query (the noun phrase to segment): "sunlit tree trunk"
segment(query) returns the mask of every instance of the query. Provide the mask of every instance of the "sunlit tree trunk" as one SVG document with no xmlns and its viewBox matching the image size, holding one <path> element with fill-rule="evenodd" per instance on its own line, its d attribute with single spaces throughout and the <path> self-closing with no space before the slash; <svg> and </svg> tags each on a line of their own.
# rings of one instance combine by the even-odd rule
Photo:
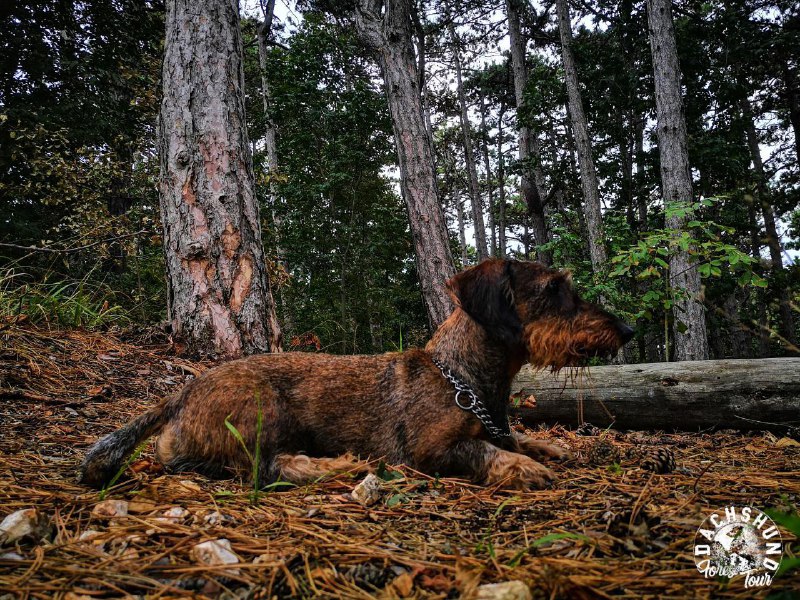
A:
<svg viewBox="0 0 800 600">
<path fill-rule="evenodd" d="M 401 188 L 408 211 L 417 267 L 430 325 L 434 328 L 448 317 L 452 310 L 452 304 L 444 285 L 445 281 L 455 273 L 443 211 L 439 201 L 432 149 L 425 123 L 419 86 L 419 78 L 412 43 L 411 0 L 360 0 L 355 10 L 355 20 L 359 35 L 377 56 L 383 75 L 399 158 Z"/>
<path fill-rule="evenodd" d="M 254 188 L 251 151 L 247 135 L 244 108 L 244 88 L 238 4 L 223 0 L 168 0 L 166 7 L 166 33 L 163 72 L 163 97 L 159 122 L 161 175 L 159 185 L 169 297 L 169 316 L 176 339 L 186 343 L 192 352 L 231 358 L 255 352 L 280 351 L 281 339 L 263 253 L 259 210 Z"/>
<path fill-rule="evenodd" d="M 598 183 L 586 118 L 584 112 L 572 47 L 572 39 L 571 24 L 567 0 L 556 0 L 563 60 L 570 113 L 577 151 L 584 201 L 584 209 L 588 233 L 588 242 L 593 270 L 597 273 L 603 271 L 607 259 L 604 229 L 602 219 Z"/>
<path fill-rule="evenodd" d="M 693 200 L 693 190 L 688 158 L 687 138 L 681 93 L 680 74 L 671 8 L 671 0 L 648 0 L 647 6 L 650 40 L 654 72 L 657 124 L 657 134 L 663 195 L 665 203 L 676 202 L 689 202 Z M 673 335 L 676 360 L 703 360 L 708 358 L 708 346 L 704 307 L 701 301 L 701 281 L 697 268 L 690 260 L 690 252 L 676 249 L 670 259 L 670 286 L 676 293 L 673 313 L 675 325 Z M 667 227 L 678 235 L 685 230 L 686 218 L 672 215 L 667 220 Z"/>
</svg>

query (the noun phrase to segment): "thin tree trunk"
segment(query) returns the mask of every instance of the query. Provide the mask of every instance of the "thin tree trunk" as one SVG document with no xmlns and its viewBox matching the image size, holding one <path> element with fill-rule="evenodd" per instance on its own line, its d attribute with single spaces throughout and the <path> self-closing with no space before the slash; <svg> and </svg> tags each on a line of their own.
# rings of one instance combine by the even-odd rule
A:
<svg viewBox="0 0 800 600">
<path fill-rule="evenodd" d="M 540 248 L 549 241 L 544 212 L 543 200 L 546 195 L 544 188 L 544 179 L 540 165 L 540 153 L 536 137 L 526 125 L 518 124 L 519 131 L 518 144 L 518 157 L 523 166 L 520 179 L 521 194 L 526 203 L 537 247 L 537 257 L 540 262 L 548 265 L 552 263 L 551 253 Z M 506 4 L 509 27 L 512 67 L 513 71 L 516 106 L 519 114 L 524 104 L 524 91 L 527 81 L 527 70 L 525 60 L 525 43 L 521 30 L 517 0 L 506 0 Z M 533 174 L 532 182 L 529 172 Z M 531 160 L 534 164 L 531 168 Z"/>
<path fill-rule="evenodd" d="M 265 124 L 264 144 L 269 174 L 269 200 L 268 205 L 271 211 L 276 260 L 283 273 L 288 273 L 288 266 L 281 243 L 282 225 L 282 218 L 276 207 L 279 202 L 279 189 L 275 179 L 279 170 L 277 146 L 276 128 L 272 118 L 271 101 L 271 93 L 267 76 L 267 45 L 271 30 L 274 14 L 275 0 L 262 0 L 261 3 L 264 19 L 257 28 L 257 40 L 260 72 L 261 76 L 261 92 Z M 293 328 L 293 322 L 285 295 L 285 291 L 279 287 L 278 297 L 284 332 L 290 335 Z"/>
<path fill-rule="evenodd" d="M 161 172 L 159 186 L 168 286 L 168 310 L 174 335 L 194 352 L 231 358 L 255 352 L 281 351 L 281 339 L 263 253 L 258 203 L 255 195 L 251 152 L 247 135 L 244 108 L 244 85 L 238 5 L 222 0 L 171 0 L 167 1 L 165 53 L 163 67 L 163 95 L 159 123 Z"/>
<path fill-rule="evenodd" d="M 385 3 L 380 0 L 361 0 L 355 10 L 355 20 L 359 35 L 376 54 L 383 74 L 399 159 L 401 188 L 408 211 L 418 273 L 431 328 L 435 328 L 448 317 L 452 310 L 452 304 L 444 285 L 445 281 L 455 273 L 443 211 L 439 201 L 432 149 L 426 128 L 421 99 L 418 74 L 411 39 L 411 0 L 393 0 Z"/>
<path fill-rule="evenodd" d="M 567 0 L 556 0 L 565 77 L 573 131 L 577 148 L 584 202 L 584 208 L 588 232 L 588 240 L 592 267 L 596 274 L 604 270 L 607 259 L 597 176 L 592 154 L 591 142 L 588 132 L 588 127 L 582 103 L 574 57 L 572 51 L 572 39 L 571 24 Z"/>
<path fill-rule="evenodd" d="M 478 261 L 482 261 L 488 258 L 488 253 L 481 198 L 472 142 L 471 130 L 465 93 L 463 87 L 461 62 L 459 48 L 454 29 L 451 24 L 450 29 L 450 35 L 453 46 L 453 56 L 456 74 L 457 93 L 460 107 L 460 118 L 467 171 L 469 183 L 469 189 Z"/>
<path fill-rule="evenodd" d="M 465 217 L 463 207 L 463 202 L 457 193 L 453 192 L 453 200 L 456 208 L 459 236 L 459 241 L 461 256 L 461 267 L 464 268 L 469 265 L 468 258 L 467 245 L 465 229 Z"/>
<path fill-rule="evenodd" d="M 497 174 L 498 196 L 498 249 L 500 258 L 506 258 L 507 252 L 506 223 L 505 171 L 503 145 L 503 118 L 505 110 L 505 106 L 501 104 L 498 122 L 497 151 L 498 155 L 498 170 Z"/>
<path fill-rule="evenodd" d="M 426 46 L 425 31 L 419 16 L 419 12 L 415 3 L 412 7 L 411 17 L 412 16 L 414 31 L 417 41 L 417 67 L 420 93 L 427 134 L 429 138 L 429 142 L 433 149 L 433 132 L 430 114 L 426 81 Z"/>
<path fill-rule="evenodd" d="M 634 130 L 635 140 L 636 172 L 635 179 L 638 222 L 640 231 L 647 231 L 647 191 L 645 187 L 646 178 L 645 165 L 646 159 L 644 149 L 644 131 L 645 119 L 642 117 L 636 121 Z"/>
<path fill-rule="evenodd" d="M 783 65 L 783 67 L 786 101 L 788 106 L 790 121 L 792 125 L 794 135 L 796 155 L 797 160 L 800 161 L 800 80 L 795 69 L 786 61 Z"/>
<path fill-rule="evenodd" d="M 791 303 L 791 298 L 787 284 L 782 258 L 782 248 L 777 229 L 773 206 L 769 201 L 766 175 L 761 155 L 758 134 L 754 123 L 751 106 L 748 99 L 744 98 L 739 101 L 745 123 L 748 144 L 756 180 L 756 184 L 753 195 L 756 203 L 761 207 L 764 220 L 766 235 L 766 242 L 770 253 L 772 277 L 771 286 L 773 291 L 779 300 L 780 323 L 779 328 L 781 335 L 791 343 L 795 345 L 795 338 L 793 314 Z"/>
<path fill-rule="evenodd" d="M 484 94 L 480 91 L 481 140 L 481 147 L 486 177 L 486 185 L 488 200 L 489 214 L 489 227 L 491 239 L 490 246 L 490 253 L 493 257 L 498 255 L 497 249 L 496 224 L 496 208 L 493 179 L 489 151 L 489 139 L 488 128 L 486 122 L 486 107 Z"/>
<path fill-rule="evenodd" d="M 763 296 L 763 290 L 756 289 L 754 294 L 757 331 L 757 357 L 766 358 L 769 354 L 769 341 L 768 328 L 769 324 L 765 300 Z M 755 205 L 754 201 L 747 202 L 749 224 L 750 228 L 750 239 L 752 256 L 757 261 L 754 270 L 758 275 L 762 275 L 761 262 L 761 251 L 760 230 L 757 222 Z"/>
<path fill-rule="evenodd" d="M 687 138 L 681 93 L 680 74 L 671 9 L 671 0 L 648 0 L 647 7 L 650 39 L 654 71 L 657 123 L 657 134 L 661 168 L 662 188 L 665 205 L 674 202 L 690 202 L 694 198 L 688 159 Z M 704 307 L 701 301 L 701 280 L 696 266 L 691 262 L 689 252 L 676 249 L 670 258 L 670 285 L 676 292 L 674 307 L 674 328 L 675 360 L 703 360 L 708 358 L 708 346 Z M 672 215 L 667 220 L 667 227 L 677 234 L 685 230 L 686 218 Z"/>
</svg>

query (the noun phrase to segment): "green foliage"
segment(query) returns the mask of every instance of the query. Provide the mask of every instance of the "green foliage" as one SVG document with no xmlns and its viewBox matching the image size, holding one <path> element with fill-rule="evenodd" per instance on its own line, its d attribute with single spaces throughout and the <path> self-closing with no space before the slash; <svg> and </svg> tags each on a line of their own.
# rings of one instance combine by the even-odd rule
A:
<svg viewBox="0 0 800 600">
<path fill-rule="evenodd" d="M 127 325 L 130 321 L 130 316 L 121 306 L 110 304 L 109 299 L 114 294 L 103 286 L 95 286 L 91 284 L 88 277 L 78 281 L 30 281 L 30 277 L 24 273 L 18 273 L 11 269 L 0 269 L 0 316 L 15 321 L 24 318 L 33 323 L 43 323 L 49 326 L 85 327 L 91 329 L 114 325 Z"/>
<path fill-rule="evenodd" d="M 738 286 L 766 287 L 766 281 L 753 271 L 756 260 L 725 239 L 735 233 L 734 227 L 725 226 L 708 219 L 702 220 L 701 208 L 714 206 L 714 201 L 706 199 L 699 202 L 668 203 L 665 213 L 666 219 L 677 219 L 684 224 L 681 229 L 665 228 L 645 233 L 636 244 L 618 252 L 611 260 L 612 269 L 610 273 L 611 278 L 632 277 L 648 284 L 643 295 L 638 298 L 639 310 L 634 316 L 650 320 L 658 310 L 671 310 L 677 297 L 685 295 L 686 291 L 671 285 L 670 258 L 678 251 L 688 252 L 693 262 L 692 268 L 696 268 L 702 278 L 721 278 L 725 269 L 727 274 L 736 273 Z"/>
<path fill-rule="evenodd" d="M 267 59 L 274 120 L 278 125 L 278 199 L 269 199 L 264 154 L 256 153 L 256 172 L 265 214 L 274 216 L 281 229 L 268 225 L 265 245 L 272 254 L 280 246 L 288 272 L 274 289 L 284 309 L 280 312 L 287 342 L 310 331 L 320 338 L 323 351 L 341 353 L 378 352 L 389 349 L 399 330 L 404 332 L 404 343 L 418 344 L 425 339 L 425 315 L 418 286 L 405 207 L 384 170 L 395 163 L 391 126 L 382 89 L 376 83 L 370 60 L 351 31 L 322 14 L 310 12 L 285 48 L 274 48 Z M 253 88 L 248 107 L 252 139 L 259 139 L 265 121 L 258 88 Z M 259 82 L 255 47 L 244 58 L 251 85 Z"/>
<path fill-rule="evenodd" d="M 794 511 L 790 513 L 785 512 L 775 509 L 768 509 L 764 511 L 773 521 L 787 530 L 794 536 L 795 540 L 800 539 L 800 516 Z M 800 556 L 796 555 L 800 548 L 796 545 L 794 556 L 788 557 L 784 556 L 778 569 L 776 576 L 782 576 L 792 571 L 800 569 Z"/>
<path fill-rule="evenodd" d="M 251 452 L 248 447 L 243 435 L 230 420 L 232 414 L 229 414 L 224 421 L 224 425 L 239 444 L 245 453 L 248 460 L 251 466 L 251 479 L 253 487 L 251 494 L 251 504 L 258 505 L 259 497 L 261 491 L 267 489 L 273 489 L 288 482 L 276 482 L 262 487 L 260 484 L 261 466 L 261 449 L 264 417 L 264 413 L 261 398 L 260 391 L 256 390 L 254 396 L 256 407 L 256 421 L 254 446 L 254 450 Z"/>
<path fill-rule="evenodd" d="M 144 451 L 149 443 L 149 440 L 146 440 L 140 444 L 127 459 L 108 483 L 104 485 L 99 494 L 99 500 L 101 501 L 105 499 L 110 489 L 113 488 L 116 483 L 128 468 L 132 464 L 133 464 Z"/>
</svg>

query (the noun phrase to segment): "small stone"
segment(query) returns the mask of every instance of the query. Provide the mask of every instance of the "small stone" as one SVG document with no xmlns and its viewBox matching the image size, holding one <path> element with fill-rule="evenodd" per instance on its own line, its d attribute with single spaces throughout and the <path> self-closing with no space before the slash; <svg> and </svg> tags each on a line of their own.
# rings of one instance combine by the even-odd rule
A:
<svg viewBox="0 0 800 600">
<path fill-rule="evenodd" d="M 13 561 L 21 561 L 26 559 L 19 554 L 15 552 L 6 552 L 1 554 L 0 555 L 0 560 Z"/>
<path fill-rule="evenodd" d="M 351 494 L 353 499 L 364 506 L 369 506 L 376 503 L 382 497 L 382 481 L 375 475 L 370 473 L 354 488 Z"/>
<path fill-rule="evenodd" d="M 178 523 L 190 515 L 189 511 L 182 507 L 173 507 L 161 513 L 163 515 L 152 520 L 159 522 Z"/>
<path fill-rule="evenodd" d="M 50 528 L 49 519 L 46 515 L 39 513 L 35 508 L 19 510 L 6 516 L 0 524 L 0 546 L 6 545 L 10 545 L 24 538 L 30 538 L 38 541 L 49 533 Z"/>
<path fill-rule="evenodd" d="M 521 581 L 516 580 L 501 583 L 480 585 L 477 589 L 476 600 L 532 600 L 532 595 L 528 586 Z"/>
<path fill-rule="evenodd" d="M 79 535 L 78 541 L 97 548 L 102 551 L 105 547 L 106 543 L 105 540 L 100 539 L 103 534 L 97 530 L 87 529 Z"/>
<path fill-rule="evenodd" d="M 92 510 L 92 515 L 104 518 L 116 518 L 123 517 L 128 515 L 128 502 L 123 500 L 118 500 L 110 499 L 98 503 Z"/>
<path fill-rule="evenodd" d="M 195 482 L 191 480 L 179 480 L 179 485 L 189 491 L 200 493 L 202 493 L 202 489 L 200 485 Z"/>
<path fill-rule="evenodd" d="M 215 526 L 224 524 L 229 523 L 233 523 L 234 519 L 228 515 L 223 514 L 218 511 L 214 511 L 203 516 L 203 521 L 206 525 L 211 526 Z"/>
<path fill-rule="evenodd" d="M 238 556 L 232 552 L 229 540 L 223 539 L 210 540 L 193 546 L 191 553 L 193 558 L 198 562 L 209 566 L 218 565 L 230 565 L 240 563 Z M 224 573 L 230 575 L 237 575 L 240 569 L 225 569 Z"/>
</svg>

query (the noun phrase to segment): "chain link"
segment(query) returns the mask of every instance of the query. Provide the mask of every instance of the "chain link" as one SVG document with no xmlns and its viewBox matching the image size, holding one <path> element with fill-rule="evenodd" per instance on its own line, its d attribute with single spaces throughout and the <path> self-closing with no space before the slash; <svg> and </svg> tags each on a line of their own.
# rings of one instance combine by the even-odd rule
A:
<svg viewBox="0 0 800 600">
<path fill-rule="evenodd" d="M 451 369 L 436 359 L 432 358 L 433 363 L 438 367 L 444 377 L 456 388 L 455 403 L 460 409 L 473 413 L 480 421 L 493 438 L 510 437 L 511 433 L 506 419 L 505 427 L 498 427 L 494 422 L 485 406 L 471 387 L 455 375 Z M 463 403 L 459 400 L 462 394 L 466 395 L 469 399 L 469 404 Z"/>
</svg>

